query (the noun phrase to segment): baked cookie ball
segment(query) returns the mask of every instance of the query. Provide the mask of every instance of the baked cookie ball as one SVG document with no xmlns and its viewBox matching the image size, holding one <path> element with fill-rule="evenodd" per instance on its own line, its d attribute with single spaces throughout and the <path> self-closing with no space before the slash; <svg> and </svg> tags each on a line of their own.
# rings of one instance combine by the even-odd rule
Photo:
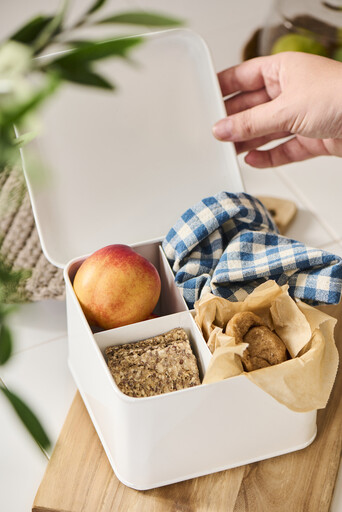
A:
<svg viewBox="0 0 342 512">
<path fill-rule="evenodd" d="M 276 333 L 272 331 L 266 326 L 258 326 L 250 329 L 244 337 L 244 342 L 248 343 L 248 347 L 244 352 L 242 358 L 242 363 L 246 371 L 252 371 L 261 368 L 278 364 L 287 360 L 286 348 L 282 340 L 278 337 Z"/>
<path fill-rule="evenodd" d="M 286 347 L 282 340 L 277 335 L 277 334 L 266 326 L 260 317 L 251 312 L 242 312 L 234 315 L 228 323 L 226 327 L 226 335 L 234 336 L 236 343 L 248 343 L 248 347 L 245 349 L 241 359 L 245 371 L 252 371 L 269 366 L 278 364 L 287 360 L 287 352 Z"/>
</svg>

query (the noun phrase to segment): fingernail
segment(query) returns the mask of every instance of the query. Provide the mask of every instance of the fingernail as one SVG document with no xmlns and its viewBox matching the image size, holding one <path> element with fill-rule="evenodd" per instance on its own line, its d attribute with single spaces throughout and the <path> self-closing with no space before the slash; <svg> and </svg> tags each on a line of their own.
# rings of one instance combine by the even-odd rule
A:
<svg viewBox="0 0 342 512">
<path fill-rule="evenodd" d="M 232 136 L 232 124 L 231 119 L 227 118 L 219 121 L 214 125 L 213 130 L 214 135 L 217 139 L 222 140 L 231 140 Z"/>
</svg>

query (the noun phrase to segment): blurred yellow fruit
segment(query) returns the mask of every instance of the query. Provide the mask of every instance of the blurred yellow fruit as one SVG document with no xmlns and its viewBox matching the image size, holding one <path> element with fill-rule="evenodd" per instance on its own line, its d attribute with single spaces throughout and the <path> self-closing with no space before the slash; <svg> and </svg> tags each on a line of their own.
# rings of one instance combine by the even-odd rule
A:
<svg viewBox="0 0 342 512">
<path fill-rule="evenodd" d="M 333 53 L 332 58 L 335 60 L 342 62 L 342 47 L 338 47 Z"/>
<path fill-rule="evenodd" d="M 302 35 L 298 34 L 287 34 L 277 39 L 273 46 L 271 50 L 271 54 L 274 54 L 286 51 L 295 51 L 315 54 L 323 56 L 327 56 L 327 50 L 322 44 L 307 36 Z"/>
</svg>

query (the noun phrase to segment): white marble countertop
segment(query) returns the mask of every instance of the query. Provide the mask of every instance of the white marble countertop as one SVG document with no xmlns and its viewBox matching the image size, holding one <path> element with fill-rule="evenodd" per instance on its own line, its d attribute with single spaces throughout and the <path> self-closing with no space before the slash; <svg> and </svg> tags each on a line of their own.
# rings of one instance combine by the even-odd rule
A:
<svg viewBox="0 0 342 512">
<path fill-rule="evenodd" d="M 76 390 L 67 366 L 67 335 L 65 302 L 49 301 L 22 305 L 10 319 L 15 337 L 15 353 L 9 364 L 1 368 L 1 377 L 7 386 L 16 391 L 29 402 L 41 418 L 54 444 L 57 439 Z M 255 170 L 244 164 L 243 158 L 239 157 L 246 191 L 255 195 L 270 195 L 294 200 L 300 210 L 287 235 L 302 240 L 310 245 L 324 248 L 342 256 L 342 222 L 340 192 L 342 188 L 342 161 L 336 158 L 324 157 L 272 170 Z M 211 51 L 215 67 L 218 71 L 241 60 L 241 49 L 253 31 L 263 23 L 271 0 L 243 0 L 239 2 L 230 2 L 226 0 L 213 0 L 209 2 L 194 0 L 168 2 L 164 0 L 109 0 L 105 11 L 144 8 L 167 12 L 186 19 L 189 26 L 204 37 Z M 0 509 L 7 512 L 29 512 L 48 461 L 24 430 L 4 398 L 0 396 L 1 435 L 0 440 Z M 49 6 L 45 0 L 3 0 L 1 4 L 0 29 L 1 37 L 5 37 L 30 16 L 39 12 L 47 12 L 58 4 L 57 0 L 49 0 Z M 342 511 L 342 471 L 340 471 L 336 486 L 331 512 Z M 78 0 L 74 5 L 75 12 L 83 3 Z"/>
</svg>

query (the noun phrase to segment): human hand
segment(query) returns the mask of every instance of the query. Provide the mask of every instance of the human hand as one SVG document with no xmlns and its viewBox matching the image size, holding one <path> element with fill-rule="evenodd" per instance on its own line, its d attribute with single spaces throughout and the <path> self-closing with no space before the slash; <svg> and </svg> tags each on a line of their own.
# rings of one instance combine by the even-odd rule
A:
<svg viewBox="0 0 342 512">
<path fill-rule="evenodd" d="M 218 76 L 223 96 L 232 95 L 225 102 L 228 117 L 221 120 L 213 127 L 215 137 L 223 141 L 234 141 L 238 153 L 248 152 L 244 160 L 252 166 L 261 168 L 277 166 L 322 155 L 331 155 L 342 156 L 342 63 L 314 55 L 297 52 L 286 52 L 270 56 L 255 58 L 221 72 Z M 269 141 L 281 139 L 292 135 L 294 136 L 267 150 L 257 150 Z"/>
</svg>

